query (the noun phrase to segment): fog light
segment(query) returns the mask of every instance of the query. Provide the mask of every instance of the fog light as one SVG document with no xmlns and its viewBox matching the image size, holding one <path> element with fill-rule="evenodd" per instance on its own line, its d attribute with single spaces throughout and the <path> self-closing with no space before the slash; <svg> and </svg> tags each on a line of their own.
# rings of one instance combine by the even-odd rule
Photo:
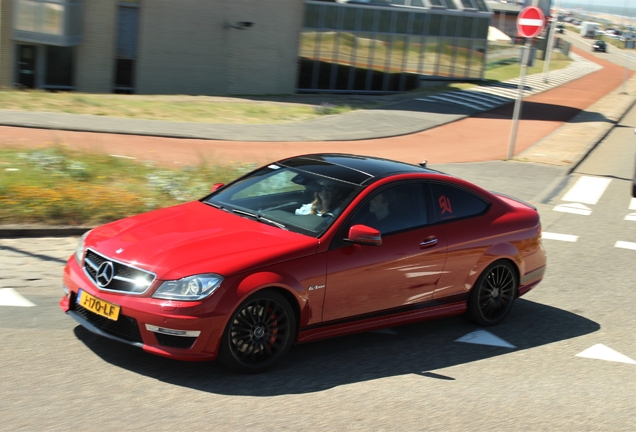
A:
<svg viewBox="0 0 636 432">
<path fill-rule="evenodd" d="M 190 337 L 198 337 L 201 333 L 200 331 L 184 330 L 180 330 L 165 328 L 160 327 L 148 324 L 145 324 L 146 329 L 149 331 L 173 336 Z"/>
</svg>

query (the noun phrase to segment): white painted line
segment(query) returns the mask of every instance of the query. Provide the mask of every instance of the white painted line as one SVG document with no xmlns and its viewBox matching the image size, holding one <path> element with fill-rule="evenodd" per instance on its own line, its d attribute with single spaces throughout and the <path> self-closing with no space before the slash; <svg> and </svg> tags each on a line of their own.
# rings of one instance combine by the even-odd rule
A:
<svg viewBox="0 0 636 432">
<path fill-rule="evenodd" d="M 615 362 L 619 362 L 631 364 L 636 364 L 636 361 L 602 344 L 597 344 L 593 346 L 576 355 L 576 356 L 581 357 Z"/>
<path fill-rule="evenodd" d="M 17 291 L 12 288 L 2 288 L 0 291 L 0 306 L 6 306 L 29 307 L 37 306 L 36 305 L 20 295 Z"/>
<path fill-rule="evenodd" d="M 598 177 L 582 176 L 577 181 L 562 199 L 563 201 L 578 202 L 588 204 L 596 204 L 612 180 L 610 179 Z"/>
<path fill-rule="evenodd" d="M 117 158 L 132 159 L 133 159 L 133 160 L 137 158 L 133 157 L 132 157 L 121 155 L 112 154 L 109 156 Z"/>
<path fill-rule="evenodd" d="M 636 243 L 630 242 L 618 241 L 615 243 L 615 247 L 618 248 L 633 250 L 636 250 Z"/>
<path fill-rule="evenodd" d="M 460 342 L 474 344 L 493 346 L 509 348 L 516 348 L 515 346 L 487 331 L 483 330 L 479 330 L 468 334 L 456 340 L 456 342 Z"/>
<path fill-rule="evenodd" d="M 555 240 L 569 242 L 577 242 L 578 238 L 578 236 L 572 235 L 553 233 L 547 232 L 543 232 L 542 235 L 542 239 Z"/>
<path fill-rule="evenodd" d="M 442 95 L 438 96 L 431 96 L 425 99 L 418 99 L 416 100 L 423 101 L 430 101 L 431 98 L 435 101 L 440 101 L 446 103 L 458 104 L 459 105 L 466 106 L 472 109 L 478 110 L 481 108 L 480 107 L 473 104 L 471 104 L 453 99 L 448 97 L 447 94 L 443 93 Z"/>
<path fill-rule="evenodd" d="M 564 204 L 556 206 L 553 209 L 554 211 L 567 213 L 590 216 L 592 212 L 590 208 L 582 204 L 576 203 L 571 204 Z"/>
<path fill-rule="evenodd" d="M 636 210 L 636 198 L 631 198 L 629 207 L 627 208 L 630 210 Z"/>
<path fill-rule="evenodd" d="M 631 221 L 636 221 L 636 213 L 632 213 L 625 216 L 624 220 Z"/>
</svg>

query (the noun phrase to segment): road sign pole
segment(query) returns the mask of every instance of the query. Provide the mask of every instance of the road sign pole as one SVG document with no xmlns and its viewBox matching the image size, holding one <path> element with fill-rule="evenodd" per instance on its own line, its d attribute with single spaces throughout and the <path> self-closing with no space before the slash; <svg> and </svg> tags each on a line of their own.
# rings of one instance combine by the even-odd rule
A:
<svg viewBox="0 0 636 432">
<path fill-rule="evenodd" d="M 527 46 L 527 38 L 522 47 L 521 66 L 520 79 L 517 98 L 514 106 L 512 127 L 509 144 L 507 159 L 512 159 L 514 155 L 514 151 L 519 119 L 523 95 L 523 91 L 525 84 L 525 79 L 530 51 Z"/>
<path fill-rule="evenodd" d="M 545 23 L 545 16 L 542 10 L 535 6 L 526 6 L 519 14 L 517 21 L 517 30 L 519 35 L 525 38 L 522 49 L 521 62 L 521 69 L 518 96 L 515 102 L 512 127 L 508 151 L 507 159 L 511 159 L 514 155 L 514 151 L 521 106 L 525 84 L 525 79 L 529 57 L 532 52 L 528 50 L 527 43 L 529 38 L 531 41 L 531 47 L 534 43 L 534 38 L 538 36 L 543 30 Z"/>
</svg>

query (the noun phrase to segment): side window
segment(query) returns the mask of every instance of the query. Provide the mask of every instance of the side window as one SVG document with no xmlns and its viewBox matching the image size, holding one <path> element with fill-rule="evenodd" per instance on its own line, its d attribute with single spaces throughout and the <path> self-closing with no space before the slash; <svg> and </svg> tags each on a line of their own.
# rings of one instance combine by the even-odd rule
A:
<svg viewBox="0 0 636 432">
<path fill-rule="evenodd" d="M 357 224 L 363 224 L 379 230 L 383 235 L 420 226 L 427 224 L 426 209 L 424 204 L 422 184 L 414 183 L 406 183 L 389 187 L 375 192 L 362 202 L 348 223 L 348 227 Z"/>
<path fill-rule="evenodd" d="M 431 183 L 431 189 L 433 197 L 433 206 L 436 219 L 441 221 L 445 220 L 461 218 L 477 215 L 485 211 L 489 204 L 477 196 L 463 189 L 446 184 L 438 183 Z"/>
</svg>

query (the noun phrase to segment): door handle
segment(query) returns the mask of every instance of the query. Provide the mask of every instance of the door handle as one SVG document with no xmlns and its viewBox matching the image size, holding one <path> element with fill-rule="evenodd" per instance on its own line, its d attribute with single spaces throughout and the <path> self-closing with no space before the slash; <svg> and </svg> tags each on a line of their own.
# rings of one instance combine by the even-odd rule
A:
<svg viewBox="0 0 636 432">
<path fill-rule="evenodd" d="M 438 243 L 438 239 L 435 237 L 430 237 L 420 242 L 420 247 L 423 248 L 431 247 L 437 244 Z"/>
</svg>

